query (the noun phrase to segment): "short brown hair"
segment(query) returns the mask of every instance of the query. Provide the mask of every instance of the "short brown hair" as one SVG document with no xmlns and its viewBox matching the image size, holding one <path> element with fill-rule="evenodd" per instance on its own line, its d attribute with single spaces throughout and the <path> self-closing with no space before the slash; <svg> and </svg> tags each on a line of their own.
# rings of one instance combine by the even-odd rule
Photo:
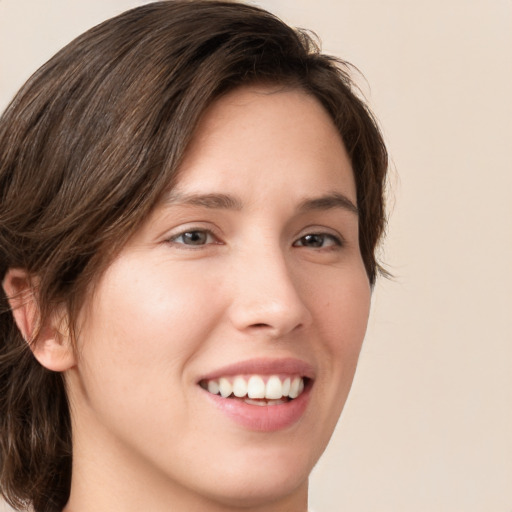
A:
<svg viewBox="0 0 512 512">
<path fill-rule="evenodd" d="M 16 96 L 0 120 L 0 279 L 9 268 L 21 267 L 38 277 L 37 293 L 42 320 L 47 318 L 55 304 L 64 304 L 71 318 L 75 318 L 88 288 L 153 208 L 163 191 L 172 186 L 187 145 L 203 112 L 217 97 L 244 84 L 267 83 L 302 89 L 317 98 L 331 115 L 350 156 L 356 182 L 361 252 L 370 283 L 374 284 L 379 267 L 374 253 L 385 226 L 383 190 L 388 154 L 373 116 L 355 92 L 347 63 L 322 54 L 308 33 L 290 28 L 273 15 L 257 7 L 232 2 L 179 0 L 152 3 L 132 10 L 96 26 L 69 44 L 34 74 Z M 0 292 L 0 491 L 13 507 L 32 506 L 37 512 L 62 510 L 69 496 L 72 458 L 70 415 L 62 376 L 40 366 L 16 327 L 4 291 Z"/>
</svg>

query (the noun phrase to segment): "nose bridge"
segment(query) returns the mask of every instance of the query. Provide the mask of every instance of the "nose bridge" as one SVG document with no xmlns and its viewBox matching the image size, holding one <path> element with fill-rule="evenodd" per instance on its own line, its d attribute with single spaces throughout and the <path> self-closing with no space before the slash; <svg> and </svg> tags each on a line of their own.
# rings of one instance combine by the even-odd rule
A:
<svg viewBox="0 0 512 512">
<path fill-rule="evenodd" d="M 233 298 L 231 313 L 233 322 L 238 329 L 264 333 L 272 337 L 282 336 L 300 327 L 306 326 L 310 319 L 310 314 L 301 292 L 299 280 L 293 273 L 291 266 L 292 262 L 278 242 L 267 241 L 259 243 L 257 248 L 252 245 L 238 255 L 235 267 L 236 294 Z"/>
</svg>

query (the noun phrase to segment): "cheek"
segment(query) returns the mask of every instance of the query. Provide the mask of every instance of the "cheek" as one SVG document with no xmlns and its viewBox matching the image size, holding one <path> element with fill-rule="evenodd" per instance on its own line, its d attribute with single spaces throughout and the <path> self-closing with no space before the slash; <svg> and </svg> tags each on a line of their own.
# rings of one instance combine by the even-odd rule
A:
<svg viewBox="0 0 512 512">
<path fill-rule="evenodd" d="M 317 286 L 310 287 L 309 300 L 314 312 L 315 323 L 313 333 L 317 335 L 317 353 L 322 370 L 316 378 L 312 403 L 318 404 L 310 411 L 312 415 L 311 421 L 317 426 L 317 456 L 321 454 L 326 447 L 342 411 L 351 387 L 366 329 L 369 313 L 371 293 L 365 270 L 360 271 L 358 266 L 354 265 L 351 272 L 333 271 L 330 277 L 317 282 Z"/>
<path fill-rule="evenodd" d="M 323 338 L 328 345 L 333 354 L 347 354 L 353 352 L 358 353 L 365 335 L 370 308 L 371 296 L 371 291 L 365 271 L 356 267 L 356 271 L 348 272 L 334 272 L 324 277 L 321 282 L 309 286 L 308 293 L 316 320 L 316 324 L 323 334 Z"/>
<path fill-rule="evenodd" d="M 338 293 L 339 298 L 337 311 L 332 308 L 332 315 L 335 319 L 336 331 L 333 335 L 342 333 L 341 343 L 335 345 L 341 350 L 349 352 L 354 352 L 357 359 L 366 331 L 370 308 L 371 294 L 365 274 L 363 279 L 355 280 L 352 286 L 346 286 L 341 288 Z"/>
<path fill-rule="evenodd" d="M 178 442 L 190 420 L 194 405 L 184 391 L 190 387 L 191 376 L 187 369 L 200 350 L 218 316 L 218 312 L 205 290 L 202 273 L 185 271 L 158 261 L 150 265 L 131 260 L 126 255 L 123 259 L 113 263 L 98 285 L 87 314 L 83 319 L 79 333 L 79 347 L 81 354 L 73 386 L 78 414 L 113 433 L 127 445 L 134 446 L 142 453 L 148 450 L 146 446 L 147 439 L 164 440 L 170 443 Z M 176 427 L 169 433 L 170 423 Z"/>
<path fill-rule="evenodd" d="M 323 346 L 323 353 L 326 360 L 327 378 L 320 383 L 323 393 L 335 404 L 340 404 L 340 411 L 352 383 L 359 355 L 366 331 L 370 307 L 371 293 L 366 273 L 364 271 L 348 273 L 336 279 L 331 279 L 329 285 L 325 288 L 329 291 L 311 297 L 315 308 L 316 325 L 319 331 Z"/>
<path fill-rule="evenodd" d="M 116 389 L 119 394 L 129 389 L 136 394 L 143 394 L 152 382 L 156 391 L 165 386 L 168 395 L 172 383 L 179 384 L 184 377 L 183 369 L 197 351 L 215 320 L 217 313 L 210 301 L 207 306 L 208 297 L 197 273 L 178 271 L 171 272 L 172 266 L 157 262 L 152 265 L 140 264 L 125 257 L 122 261 L 113 263 L 98 286 L 89 314 L 84 320 L 80 338 L 83 357 L 83 367 L 90 370 L 89 380 L 94 384 L 107 379 L 111 389 Z"/>
</svg>

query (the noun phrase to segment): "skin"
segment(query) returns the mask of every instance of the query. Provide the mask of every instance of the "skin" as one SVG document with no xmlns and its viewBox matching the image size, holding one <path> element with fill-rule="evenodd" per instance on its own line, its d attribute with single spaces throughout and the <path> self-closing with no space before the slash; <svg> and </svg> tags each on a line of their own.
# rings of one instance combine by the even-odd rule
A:
<svg viewBox="0 0 512 512">
<path fill-rule="evenodd" d="M 356 192 L 351 165 L 341 139 L 330 118 L 318 101 L 301 91 L 250 87 L 236 90 L 218 100 L 205 113 L 186 156 L 177 186 L 121 251 L 100 280 L 81 315 L 77 353 L 66 339 L 40 344 L 35 355 L 45 364 L 64 371 L 72 409 L 74 458 L 71 496 L 66 511 L 107 510 L 140 511 L 306 511 L 308 475 L 328 443 L 349 392 L 367 323 L 370 301 L 370 288 L 359 249 L 357 214 L 338 201 L 317 208 L 301 209 L 304 201 L 338 193 L 356 204 Z M 299 421 L 282 430 L 261 433 L 239 425 L 212 405 L 197 382 L 203 376 L 229 364 L 256 358 L 286 358 L 297 358 L 313 366 L 315 377 L 307 409 Z M 182 199 L 189 194 L 224 194 L 237 199 L 236 208 L 215 204 L 188 204 Z M 30 311 L 17 313 L 18 324 L 30 330 Z M 198 245 L 187 245 L 183 232 L 192 232 Z"/>
</svg>

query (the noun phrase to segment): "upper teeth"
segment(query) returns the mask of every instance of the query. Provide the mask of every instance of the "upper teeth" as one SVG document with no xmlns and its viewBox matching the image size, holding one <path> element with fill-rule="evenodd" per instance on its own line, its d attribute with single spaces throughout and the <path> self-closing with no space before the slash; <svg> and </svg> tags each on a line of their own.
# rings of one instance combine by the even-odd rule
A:
<svg viewBox="0 0 512 512">
<path fill-rule="evenodd" d="M 251 399 L 271 399 L 276 400 L 286 397 L 293 399 L 299 396 L 304 391 L 304 379 L 298 376 L 294 377 L 281 377 L 277 375 L 272 375 L 267 378 L 265 383 L 265 378 L 259 375 L 253 375 L 251 376 L 237 376 L 233 378 L 223 377 L 216 379 L 209 380 L 205 386 L 210 393 L 215 394 L 219 394 L 225 398 L 231 395 L 242 398 L 246 396 Z"/>
</svg>

